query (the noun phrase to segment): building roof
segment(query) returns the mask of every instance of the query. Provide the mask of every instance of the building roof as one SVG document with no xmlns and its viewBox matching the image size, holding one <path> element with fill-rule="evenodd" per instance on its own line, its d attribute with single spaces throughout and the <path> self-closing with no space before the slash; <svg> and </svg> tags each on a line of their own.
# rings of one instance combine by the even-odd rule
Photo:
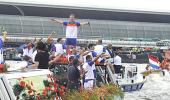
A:
<svg viewBox="0 0 170 100">
<path fill-rule="evenodd" d="M 135 11 L 120 10 L 108 9 L 87 8 L 83 7 L 71 7 L 61 6 L 39 5 L 27 4 L 9 3 L 1 3 L 0 1 L 0 14 L 11 15 L 18 15 L 29 16 L 33 16 L 52 17 L 57 17 L 66 18 L 70 15 L 68 14 L 74 13 L 76 16 L 77 17 L 81 19 L 89 19 L 108 20 L 125 21 L 144 22 L 163 23 L 170 23 L 170 14 L 168 13 L 149 12 Z"/>
</svg>

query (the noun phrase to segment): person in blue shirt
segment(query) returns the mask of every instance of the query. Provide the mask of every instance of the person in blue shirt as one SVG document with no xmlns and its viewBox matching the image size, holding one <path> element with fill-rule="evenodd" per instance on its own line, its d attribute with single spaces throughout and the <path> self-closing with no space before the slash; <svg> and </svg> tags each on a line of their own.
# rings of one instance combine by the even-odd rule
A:
<svg viewBox="0 0 170 100">
<path fill-rule="evenodd" d="M 75 58 L 79 59 L 80 57 L 80 55 L 77 49 L 75 48 L 73 48 L 71 52 L 71 55 L 69 56 L 73 56 Z"/>
<path fill-rule="evenodd" d="M 66 48 L 62 38 L 58 38 L 57 40 L 57 44 L 56 42 L 52 48 L 52 52 L 55 56 L 59 54 L 63 54 L 62 55 L 66 52 L 65 51 Z"/>
<path fill-rule="evenodd" d="M 4 30 L 3 29 L 2 36 L 1 38 L 0 36 L 0 64 L 4 64 L 5 60 L 4 62 L 3 53 L 3 46 L 4 42 L 6 39 L 7 32 Z"/>
<path fill-rule="evenodd" d="M 3 64 L 4 63 L 3 54 L 3 41 L 0 37 L 0 64 Z"/>
</svg>

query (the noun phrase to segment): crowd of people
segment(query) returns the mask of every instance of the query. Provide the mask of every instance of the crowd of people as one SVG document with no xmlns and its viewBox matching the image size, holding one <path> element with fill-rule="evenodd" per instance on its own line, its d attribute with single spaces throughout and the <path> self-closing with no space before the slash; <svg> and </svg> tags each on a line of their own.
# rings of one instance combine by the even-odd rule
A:
<svg viewBox="0 0 170 100">
<path fill-rule="evenodd" d="M 84 89 L 92 88 L 97 85 L 96 84 L 96 64 L 101 64 L 106 65 L 111 68 L 112 73 L 120 73 L 122 67 L 121 66 L 121 57 L 120 57 L 118 52 L 113 51 L 112 45 L 110 42 L 106 47 L 102 45 L 102 40 L 98 40 L 96 44 L 87 44 L 89 45 L 82 47 L 76 46 L 70 46 L 68 50 L 65 49 L 67 49 L 64 41 L 62 38 L 58 38 L 56 43 L 52 44 L 48 44 L 48 43 L 43 41 L 43 40 L 36 42 L 31 42 L 27 43 L 26 47 L 23 48 L 23 53 L 21 54 L 24 61 L 28 62 L 28 64 L 25 68 L 36 69 L 48 69 L 53 65 L 57 63 L 61 63 L 68 64 L 67 71 L 68 77 L 68 88 L 73 89 L 78 89 L 80 85 L 80 79 L 82 79 L 81 85 L 83 84 Z"/>
<path fill-rule="evenodd" d="M 90 23 L 89 22 L 85 22 L 81 23 L 75 21 L 75 15 L 71 14 L 68 22 L 66 22 L 55 19 L 51 20 L 53 21 L 66 26 L 66 37 L 65 42 L 63 38 L 58 38 L 56 42 L 54 42 L 53 36 L 58 34 L 54 32 L 51 33 L 49 37 L 45 40 L 41 38 L 40 40 L 35 39 L 34 41 L 27 40 L 18 50 L 18 57 L 21 57 L 23 61 L 27 62 L 28 63 L 26 67 L 26 68 L 33 69 L 49 69 L 49 65 L 50 66 L 59 62 L 62 63 L 67 63 L 68 65 L 67 71 L 68 75 L 68 88 L 71 89 L 77 89 L 80 87 L 80 83 L 85 89 L 89 89 L 94 87 L 95 85 L 96 87 L 96 64 L 104 64 L 111 68 L 112 73 L 120 73 L 121 65 L 121 57 L 119 56 L 119 52 L 114 51 L 111 43 L 108 43 L 107 47 L 103 46 L 102 40 L 98 40 L 95 44 L 88 44 L 82 47 L 78 46 L 77 45 L 77 29 L 79 26 L 86 25 L 90 25 Z M 1 44 L 0 47 L 2 46 Z"/>
</svg>

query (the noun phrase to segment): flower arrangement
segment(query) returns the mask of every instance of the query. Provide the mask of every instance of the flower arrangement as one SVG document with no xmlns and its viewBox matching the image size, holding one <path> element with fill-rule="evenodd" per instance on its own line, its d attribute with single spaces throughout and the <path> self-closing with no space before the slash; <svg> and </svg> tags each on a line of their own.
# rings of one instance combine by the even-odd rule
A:
<svg viewBox="0 0 170 100">
<path fill-rule="evenodd" d="M 25 78 L 21 78 L 17 80 L 19 81 L 13 86 L 13 90 L 15 95 L 17 98 L 17 100 L 55 100 L 53 99 L 57 100 L 61 100 L 59 99 L 64 96 L 65 92 L 65 87 L 60 85 L 59 85 L 53 81 L 52 77 L 50 77 L 51 81 L 47 80 L 43 80 L 43 83 L 45 87 L 43 87 L 45 88 L 41 90 L 43 91 L 38 91 L 33 89 L 33 82 L 29 83 L 25 82 L 24 79 Z"/>
<path fill-rule="evenodd" d="M 0 64 L 0 73 L 7 72 L 7 70 L 9 67 L 9 65 L 5 64 Z"/>
<path fill-rule="evenodd" d="M 78 91 L 70 92 L 66 93 L 66 94 L 63 98 L 63 100 L 114 100 L 114 98 L 119 97 L 121 99 L 123 99 L 124 95 L 123 92 L 119 86 L 114 84 L 107 84 L 105 85 L 100 86 L 102 87 L 97 87 L 93 89 L 89 90 Z"/>
</svg>

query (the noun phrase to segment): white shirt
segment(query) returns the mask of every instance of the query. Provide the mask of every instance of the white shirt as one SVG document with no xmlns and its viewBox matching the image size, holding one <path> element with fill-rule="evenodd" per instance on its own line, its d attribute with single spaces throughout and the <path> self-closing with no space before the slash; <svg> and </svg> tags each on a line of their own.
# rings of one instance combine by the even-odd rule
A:
<svg viewBox="0 0 170 100">
<path fill-rule="evenodd" d="M 98 55 L 99 55 L 104 52 L 106 52 L 104 50 L 104 46 L 102 45 L 96 45 L 94 50 L 97 54 Z M 100 62 L 106 58 L 104 58 L 102 57 L 101 59 L 101 57 L 97 60 Z"/>
<path fill-rule="evenodd" d="M 59 43 L 58 43 L 54 45 L 56 50 L 55 53 L 55 55 L 61 54 L 65 54 L 64 53 L 63 45 Z"/>
<path fill-rule="evenodd" d="M 104 46 L 102 45 L 96 45 L 94 50 L 97 54 L 98 55 L 99 55 L 104 52 Z"/>
<path fill-rule="evenodd" d="M 132 59 L 136 60 L 134 59 L 136 59 L 136 55 L 134 54 L 132 54 Z"/>
<path fill-rule="evenodd" d="M 79 25 L 80 27 L 80 23 L 78 22 L 68 23 L 70 22 L 63 22 L 63 23 L 66 27 L 66 38 L 77 38 L 78 28 Z"/>
<path fill-rule="evenodd" d="M 83 66 L 83 70 L 84 69 L 86 73 L 85 74 L 85 79 L 94 79 L 94 73 L 93 70 L 95 69 L 86 62 Z"/>
<path fill-rule="evenodd" d="M 121 57 L 117 55 L 118 56 L 115 56 L 113 60 L 114 60 L 114 65 L 122 65 Z"/>
<path fill-rule="evenodd" d="M 35 62 L 35 57 L 37 53 L 37 50 L 35 50 L 32 55 L 32 61 Z"/>
<path fill-rule="evenodd" d="M 77 38 L 77 26 L 67 26 L 66 29 L 66 38 Z"/>
<path fill-rule="evenodd" d="M 91 59 L 94 59 L 92 52 L 89 52 L 87 55 L 83 56 L 84 63 L 88 63 L 86 61 L 86 56 L 89 55 L 93 58 Z M 94 71 L 95 70 L 96 70 L 95 64 L 92 65 Z"/>
<path fill-rule="evenodd" d="M 33 49 L 32 47 L 29 51 L 28 48 L 24 48 L 26 49 L 23 49 L 23 56 L 27 55 L 28 56 L 32 58 L 33 53 Z"/>
<path fill-rule="evenodd" d="M 84 56 L 83 57 L 84 63 L 86 63 L 86 56 L 89 55 L 93 58 L 91 59 L 94 59 L 92 52 L 94 51 L 90 51 L 89 53 Z M 88 52 L 88 51 L 87 50 L 87 52 Z M 96 56 L 97 56 L 97 55 L 96 54 Z"/>
</svg>

